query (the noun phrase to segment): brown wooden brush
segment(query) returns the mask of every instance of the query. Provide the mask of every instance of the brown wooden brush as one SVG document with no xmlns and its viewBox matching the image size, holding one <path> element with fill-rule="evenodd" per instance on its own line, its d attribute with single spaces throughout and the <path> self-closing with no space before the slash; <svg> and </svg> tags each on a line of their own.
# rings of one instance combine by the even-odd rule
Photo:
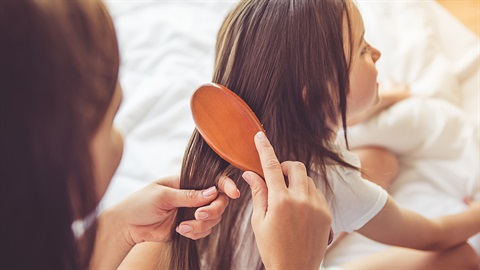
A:
<svg viewBox="0 0 480 270">
<path fill-rule="evenodd" d="M 264 178 L 263 171 L 258 153 L 255 146 L 254 137 L 259 131 L 265 132 L 260 122 L 254 113 L 246 103 L 237 95 L 227 88 L 221 85 L 213 83 L 209 83 L 201 86 L 195 91 L 191 99 L 191 108 L 194 121 L 199 132 L 208 145 L 222 158 L 234 166 L 244 171 L 252 171 L 258 174 Z M 333 241 L 333 232 L 330 230 L 328 245 Z"/>
</svg>

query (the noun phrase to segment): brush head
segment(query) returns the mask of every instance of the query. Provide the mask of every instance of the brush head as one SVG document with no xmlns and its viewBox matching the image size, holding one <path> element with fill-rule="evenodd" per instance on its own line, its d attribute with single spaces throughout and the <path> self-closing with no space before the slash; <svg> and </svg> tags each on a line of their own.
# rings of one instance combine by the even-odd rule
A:
<svg viewBox="0 0 480 270">
<path fill-rule="evenodd" d="M 248 105 L 237 95 L 227 88 L 221 85 L 212 83 L 201 85 L 194 93 L 191 99 L 191 108 L 194 121 L 199 132 L 208 145 L 221 157 L 228 162 L 239 169 L 245 171 L 252 171 L 264 177 L 259 156 L 254 143 L 254 136 L 260 131 L 265 132 L 260 122 Z"/>
</svg>

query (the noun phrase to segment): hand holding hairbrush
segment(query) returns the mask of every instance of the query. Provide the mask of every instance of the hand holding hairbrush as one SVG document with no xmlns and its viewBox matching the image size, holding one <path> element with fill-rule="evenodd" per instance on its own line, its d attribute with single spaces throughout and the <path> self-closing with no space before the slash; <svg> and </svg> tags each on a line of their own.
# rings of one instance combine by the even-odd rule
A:
<svg viewBox="0 0 480 270">
<path fill-rule="evenodd" d="M 195 91 L 191 99 L 191 108 L 194 121 L 199 132 L 207 144 L 222 158 L 239 169 L 245 171 L 253 171 L 265 179 L 259 154 L 255 145 L 254 136 L 259 132 L 265 132 L 260 122 L 248 105 L 237 95 L 227 88 L 219 84 L 209 83 L 201 86 Z M 328 244 L 332 243 L 333 237 L 333 233 L 330 229 Z"/>
</svg>

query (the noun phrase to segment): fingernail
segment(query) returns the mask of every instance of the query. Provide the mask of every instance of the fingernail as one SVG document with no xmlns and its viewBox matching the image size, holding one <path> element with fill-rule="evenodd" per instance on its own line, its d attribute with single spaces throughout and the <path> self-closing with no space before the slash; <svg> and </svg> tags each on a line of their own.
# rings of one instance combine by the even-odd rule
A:
<svg viewBox="0 0 480 270">
<path fill-rule="evenodd" d="M 203 191 L 202 194 L 205 197 L 209 197 L 215 194 L 217 190 L 215 186 L 213 186 Z"/>
<path fill-rule="evenodd" d="M 224 187 L 225 193 L 227 193 L 226 191 L 228 190 L 229 195 L 228 196 L 233 199 L 238 198 L 240 196 L 240 192 L 239 190 L 234 183 L 230 182 L 225 182 Z"/>
<path fill-rule="evenodd" d="M 266 141 L 268 140 L 265 134 L 265 133 L 260 131 L 260 133 L 259 131 L 256 135 L 259 140 Z"/>
<path fill-rule="evenodd" d="M 242 176 L 246 182 L 250 185 L 251 183 L 251 177 L 248 172 L 244 172 L 242 175 Z"/>
<path fill-rule="evenodd" d="M 200 212 L 198 213 L 197 214 L 197 220 L 206 220 L 209 216 L 209 214 L 205 212 Z"/>
<path fill-rule="evenodd" d="M 192 231 L 192 227 L 188 225 L 179 225 L 177 228 L 177 232 L 181 233 L 182 234 L 188 233 Z"/>
</svg>

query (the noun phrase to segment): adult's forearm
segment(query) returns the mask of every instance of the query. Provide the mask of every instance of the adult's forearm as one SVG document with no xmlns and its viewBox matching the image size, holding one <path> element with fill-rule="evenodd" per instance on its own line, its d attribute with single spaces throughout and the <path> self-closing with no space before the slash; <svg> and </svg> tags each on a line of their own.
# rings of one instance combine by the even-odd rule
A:
<svg viewBox="0 0 480 270">
<path fill-rule="evenodd" d="M 125 233 L 123 226 L 120 221 L 115 218 L 115 214 L 113 210 L 108 210 L 99 217 L 97 232 L 94 249 L 90 263 L 90 269 L 116 269 L 131 250 L 134 245 L 133 243 L 129 243 L 128 237 Z"/>
</svg>

